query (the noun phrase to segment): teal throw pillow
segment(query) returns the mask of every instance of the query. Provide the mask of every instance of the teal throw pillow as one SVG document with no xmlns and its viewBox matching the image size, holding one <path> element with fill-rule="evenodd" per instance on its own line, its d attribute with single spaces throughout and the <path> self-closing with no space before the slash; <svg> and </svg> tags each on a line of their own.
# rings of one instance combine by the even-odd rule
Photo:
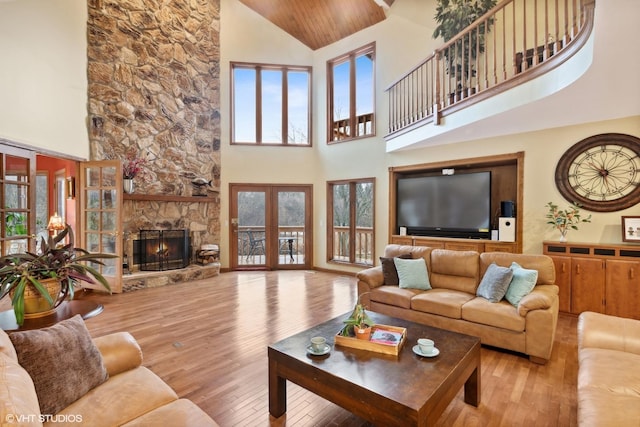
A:
<svg viewBox="0 0 640 427">
<path fill-rule="evenodd" d="M 513 262 L 510 268 L 513 272 L 513 277 L 506 293 L 505 298 L 513 305 L 517 307 L 521 299 L 532 291 L 537 281 L 538 275 L 538 271 L 536 270 L 525 269 L 515 262 Z"/>
<path fill-rule="evenodd" d="M 513 275 L 513 271 L 511 268 L 499 266 L 493 262 L 487 269 L 477 289 L 476 295 L 484 298 L 493 303 L 497 303 L 503 299 L 511 282 Z"/>
<path fill-rule="evenodd" d="M 424 258 L 412 259 L 408 259 L 394 258 L 394 264 L 395 264 L 399 280 L 399 288 L 409 288 L 426 290 L 431 289 L 426 263 Z"/>
</svg>

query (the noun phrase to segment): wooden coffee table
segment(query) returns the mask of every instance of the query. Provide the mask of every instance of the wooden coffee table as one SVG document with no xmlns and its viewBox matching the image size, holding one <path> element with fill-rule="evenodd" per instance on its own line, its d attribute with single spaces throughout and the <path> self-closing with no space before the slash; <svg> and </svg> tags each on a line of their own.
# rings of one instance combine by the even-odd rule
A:
<svg viewBox="0 0 640 427">
<path fill-rule="evenodd" d="M 310 329 L 268 346 L 269 372 L 269 410 L 271 415 L 277 418 L 286 413 L 286 380 L 291 381 L 340 406 L 360 417 L 377 425 L 394 426 L 431 426 L 439 417 L 463 385 L 465 403 L 478 406 L 481 394 L 480 377 L 480 339 L 375 313 L 367 312 L 376 323 L 403 327 L 407 328 L 407 340 L 398 356 L 384 354 L 334 345 L 334 336 L 343 326 L 342 321 L 348 317 L 347 313 Z M 427 337 L 434 340 L 441 354 L 432 358 L 421 357 L 413 353 L 412 348 L 419 337 Z M 306 349 L 312 336 L 325 336 L 332 348 L 329 354 L 322 356 L 308 355 Z"/>
</svg>

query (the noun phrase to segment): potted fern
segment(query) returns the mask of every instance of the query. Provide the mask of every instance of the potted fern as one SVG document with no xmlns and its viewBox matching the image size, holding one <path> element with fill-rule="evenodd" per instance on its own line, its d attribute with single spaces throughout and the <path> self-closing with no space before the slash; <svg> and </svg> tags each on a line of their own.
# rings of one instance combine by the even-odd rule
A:
<svg viewBox="0 0 640 427">
<path fill-rule="evenodd" d="M 68 298 L 73 300 L 75 287 L 78 282 L 100 283 L 107 291 L 111 291 L 109 284 L 101 273 L 89 264 L 93 263 L 103 265 L 102 259 L 117 258 L 117 254 L 91 253 L 83 249 L 74 246 L 74 237 L 72 229 L 67 223 L 64 230 L 54 237 L 50 236 L 47 240 L 42 239 L 39 253 L 27 252 L 7 255 L 0 257 L 0 299 L 10 294 L 17 324 L 22 325 L 25 318 L 45 316 L 53 312 L 61 302 Z M 68 236 L 68 243 L 63 243 Z"/>
</svg>

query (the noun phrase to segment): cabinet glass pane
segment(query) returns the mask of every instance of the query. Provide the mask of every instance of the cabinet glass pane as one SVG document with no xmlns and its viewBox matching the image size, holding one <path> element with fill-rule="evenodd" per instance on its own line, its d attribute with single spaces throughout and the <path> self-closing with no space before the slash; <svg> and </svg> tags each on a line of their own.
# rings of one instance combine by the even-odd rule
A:
<svg viewBox="0 0 640 427">
<path fill-rule="evenodd" d="M 116 213 L 114 212 L 102 212 L 102 231 L 112 231 L 116 230 L 116 223 L 115 225 L 116 217 Z"/>
<path fill-rule="evenodd" d="M 89 167 L 87 168 L 86 169 L 86 186 L 87 188 L 92 187 L 98 187 L 100 184 L 100 168 L 95 168 Z"/>
<path fill-rule="evenodd" d="M 102 170 L 102 186 L 115 186 L 116 178 L 116 168 L 114 167 L 103 167 Z"/>
<path fill-rule="evenodd" d="M 102 190 L 103 198 L 102 208 L 107 209 L 113 209 L 115 205 L 116 195 L 116 191 L 115 189 L 112 189 L 108 190 Z"/>
<path fill-rule="evenodd" d="M 97 190 L 88 190 L 87 193 L 87 198 L 86 207 L 89 209 L 98 209 L 100 206 L 100 192 Z"/>
<path fill-rule="evenodd" d="M 100 229 L 100 213 L 98 212 L 90 211 L 86 213 L 87 218 L 86 219 L 86 229 L 89 231 L 99 231 Z"/>
<path fill-rule="evenodd" d="M 4 207 L 10 209 L 27 209 L 27 201 L 28 187 L 24 185 L 10 184 L 5 184 L 4 189 L 5 187 Z"/>
</svg>

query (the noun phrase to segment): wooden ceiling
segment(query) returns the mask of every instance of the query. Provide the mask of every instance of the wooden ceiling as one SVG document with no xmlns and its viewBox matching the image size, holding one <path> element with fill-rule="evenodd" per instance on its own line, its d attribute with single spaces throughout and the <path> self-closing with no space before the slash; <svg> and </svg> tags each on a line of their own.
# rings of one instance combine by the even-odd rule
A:
<svg viewBox="0 0 640 427">
<path fill-rule="evenodd" d="M 396 0 L 238 0 L 314 50 L 326 46 L 365 28 L 385 20 L 384 9 L 392 4 Z"/>
</svg>

